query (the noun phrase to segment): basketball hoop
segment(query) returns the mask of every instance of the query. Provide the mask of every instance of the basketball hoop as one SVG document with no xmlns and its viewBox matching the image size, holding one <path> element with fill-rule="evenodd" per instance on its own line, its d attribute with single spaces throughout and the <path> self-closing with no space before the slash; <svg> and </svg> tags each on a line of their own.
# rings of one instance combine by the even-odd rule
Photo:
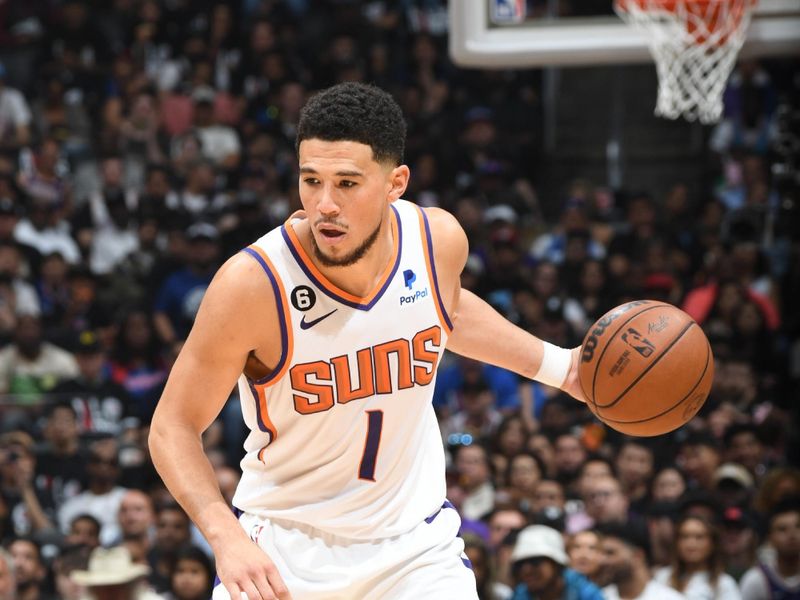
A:
<svg viewBox="0 0 800 600">
<path fill-rule="evenodd" d="M 657 68 L 659 87 L 656 115 L 674 119 L 682 115 L 689 121 L 699 119 L 703 124 L 719 121 L 723 106 L 722 98 L 728 78 L 735 64 L 737 55 L 743 44 L 756 0 L 615 0 L 615 10 L 623 20 L 644 30 Z"/>
</svg>

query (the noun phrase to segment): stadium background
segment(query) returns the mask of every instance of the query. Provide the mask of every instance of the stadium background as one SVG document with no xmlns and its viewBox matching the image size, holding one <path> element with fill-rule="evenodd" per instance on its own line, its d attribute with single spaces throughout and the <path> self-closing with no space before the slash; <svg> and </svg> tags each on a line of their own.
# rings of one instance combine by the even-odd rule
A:
<svg viewBox="0 0 800 600">
<path fill-rule="evenodd" d="M 471 540 L 496 558 L 498 533 L 488 525 L 497 509 L 514 508 L 527 521 L 576 528 L 574 515 L 585 515 L 588 488 L 581 473 L 597 456 L 608 462 L 629 501 L 625 519 L 673 518 L 691 504 L 711 506 L 722 527 L 748 531 L 754 548 L 763 534 L 762 519 L 780 497 L 800 492 L 796 431 L 800 364 L 796 299 L 800 286 L 798 251 L 798 60 L 787 58 L 742 62 L 729 80 L 723 121 L 715 127 L 653 118 L 657 78 L 652 65 L 549 69 L 507 70 L 458 69 L 447 56 L 447 6 L 442 0 L 240 2 L 33 0 L 0 4 L 0 443 L 0 535 L 6 548 L 22 536 L 39 542 L 48 568 L 40 586 L 53 590 L 55 558 L 75 541 L 65 505 L 88 487 L 107 499 L 101 540 L 108 545 L 122 540 L 115 514 L 121 487 L 146 491 L 161 517 L 176 512 L 147 459 L 146 429 L 167 374 L 215 267 L 298 208 L 294 139 L 298 111 L 312 91 L 346 79 L 372 82 L 393 93 L 408 118 L 407 162 L 413 173 L 407 199 L 453 211 L 469 235 L 472 250 L 463 281 L 513 321 L 555 344 L 577 345 L 591 321 L 621 301 L 648 296 L 683 306 L 704 328 L 715 350 L 716 374 L 712 395 L 696 420 L 671 436 L 632 443 L 643 462 L 635 468 L 620 460 L 626 441 L 599 426 L 585 410 L 544 386 L 523 384 L 509 373 L 448 356 L 440 372 L 435 403 L 452 460 L 448 476 L 451 499 L 461 508 Z M 235 396 L 204 440 L 227 494 L 234 485 L 243 432 Z M 166 592 L 177 549 L 156 534 L 139 557 L 154 566 L 153 584 Z M 664 502 L 652 502 L 654 481 L 673 466 L 687 490 Z M 511 458 L 526 451 L 536 456 L 527 483 L 512 477 Z M 537 479 L 555 480 L 564 498 L 548 501 L 535 494 Z M 747 565 L 735 564 L 729 550 L 727 569 L 739 576 Z M 559 2 L 561 14 L 572 14 L 578 3 Z"/>
</svg>

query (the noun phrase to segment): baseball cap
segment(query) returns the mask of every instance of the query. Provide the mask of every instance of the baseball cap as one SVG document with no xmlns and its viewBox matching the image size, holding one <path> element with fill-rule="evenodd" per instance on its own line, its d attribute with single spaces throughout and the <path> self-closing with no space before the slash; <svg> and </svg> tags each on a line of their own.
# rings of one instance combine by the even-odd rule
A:
<svg viewBox="0 0 800 600">
<path fill-rule="evenodd" d="M 566 553 L 562 534 L 552 528 L 542 525 L 532 525 L 523 529 L 519 534 L 511 555 L 511 561 L 516 562 L 537 557 L 546 557 L 561 565 L 565 566 L 570 562 Z"/>
<path fill-rule="evenodd" d="M 735 463 L 725 463 L 716 470 L 713 477 L 713 481 L 715 485 L 719 485 L 724 480 L 732 481 L 744 488 L 752 488 L 755 483 L 753 478 L 746 468 L 739 464 Z"/>
<path fill-rule="evenodd" d="M 518 219 L 516 211 L 510 206 L 506 204 L 498 204 L 486 209 L 483 216 L 486 223 L 490 223 L 498 221 L 514 225 Z"/>
</svg>

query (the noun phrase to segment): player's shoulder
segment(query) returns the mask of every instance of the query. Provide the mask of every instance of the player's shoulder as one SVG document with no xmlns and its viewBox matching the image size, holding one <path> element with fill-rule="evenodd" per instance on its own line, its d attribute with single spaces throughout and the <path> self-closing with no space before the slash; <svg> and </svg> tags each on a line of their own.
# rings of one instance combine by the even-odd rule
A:
<svg viewBox="0 0 800 600">
<path fill-rule="evenodd" d="M 246 303 L 255 296 L 261 296 L 264 291 L 272 289 L 271 278 L 277 276 L 272 272 L 267 253 L 243 250 L 228 258 L 217 272 L 212 281 L 209 291 L 225 298 L 227 302 Z"/>
<path fill-rule="evenodd" d="M 466 242 L 466 234 L 455 216 L 451 213 L 443 209 L 436 207 L 426 207 L 421 209 L 426 215 L 431 231 L 431 235 L 436 239 L 443 239 L 447 242 L 456 243 L 460 241 Z"/>
</svg>

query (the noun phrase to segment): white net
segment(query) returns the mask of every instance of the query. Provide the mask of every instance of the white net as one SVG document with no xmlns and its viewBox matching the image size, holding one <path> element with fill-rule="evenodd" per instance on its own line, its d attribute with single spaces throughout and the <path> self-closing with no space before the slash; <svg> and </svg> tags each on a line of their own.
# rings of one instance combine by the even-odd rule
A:
<svg viewBox="0 0 800 600">
<path fill-rule="evenodd" d="M 656 115 L 674 119 L 682 115 L 689 121 L 698 119 L 703 123 L 717 122 L 722 114 L 723 92 L 745 38 L 755 0 L 616 0 L 615 10 L 623 20 L 644 30 L 657 68 L 659 86 Z"/>
</svg>

